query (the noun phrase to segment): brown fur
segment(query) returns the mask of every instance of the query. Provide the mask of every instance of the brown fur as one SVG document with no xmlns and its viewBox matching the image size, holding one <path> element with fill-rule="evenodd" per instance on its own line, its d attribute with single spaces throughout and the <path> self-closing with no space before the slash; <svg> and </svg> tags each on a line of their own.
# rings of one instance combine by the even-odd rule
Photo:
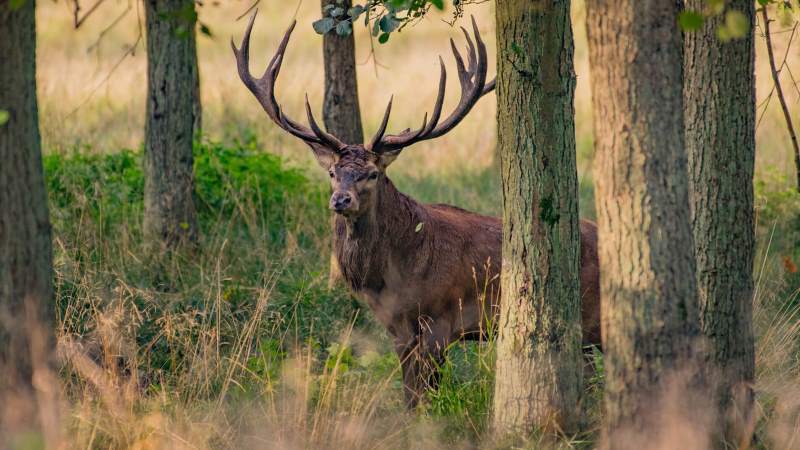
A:
<svg viewBox="0 0 800 450">
<path fill-rule="evenodd" d="M 502 224 L 499 219 L 481 215 L 448 205 L 423 205 L 398 191 L 382 170 L 378 157 L 351 147 L 332 167 L 334 195 L 345 191 L 356 201 L 351 211 L 339 211 L 335 221 L 335 252 L 342 274 L 352 290 L 367 303 L 392 337 L 402 362 L 409 404 L 415 404 L 427 384 L 435 383 L 435 372 L 429 362 L 441 359 L 443 349 L 452 342 L 461 339 L 474 339 L 486 334 L 487 320 L 496 316 L 500 289 L 499 279 L 502 239 Z M 596 243 L 596 226 L 590 221 L 581 221 L 581 264 L 582 322 L 585 344 L 600 344 L 599 273 Z M 379 172 L 376 181 L 363 181 L 364 175 L 375 171 Z"/>
<path fill-rule="evenodd" d="M 379 129 L 368 145 L 349 145 L 321 129 L 316 122 L 306 98 L 307 127 L 285 115 L 274 96 L 274 87 L 295 22 L 289 27 L 262 77 L 254 79 L 249 69 L 249 41 L 255 17 L 254 13 L 249 22 L 240 48 L 232 46 L 241 80 L 254 95 L 272 121 L 309 145 L 321 166 L 330 173 L 333 191 L 329 206 L 338 214 L 334 224 L 336 257 L 343 276 L 354 292 L 365 300 L 393 338 L 402 363 L 408 403 L 415 404 L 427 383 L 435 382 L 436 372 L 430 362 L 441 358 L 443 349 L 452 341 L 479 337 L 486 334 L 486 324 L 495 317 L 499 298 L 502 228 L 500 220 L 446 205 L 424 205 L 399 192 L 385 175 L 385 169 L 403 149 L 419 141 L 436 138 L 448 132 L 464 118 L 479 98 L 494 89 L 495 81 L 486 82 L 487 56 L 476 22 L 472 19 L 474 44 L 465 28 L 468 51 L 467 64 L 451 40 L 462 97 L 452 113 L 444 119 L 441 115 L 446 81 L 446 70 L 442 61 L 437 99 L 429 123 L 427 114 L 421 128 L 394 135 L 385 133 L 392 105 L 390 101 Z M 581 221 L 581 267 L 582 317 L 585 343 L 600 344 L 600 308 L 596 226 L 590 222 Z"/>
</svg>

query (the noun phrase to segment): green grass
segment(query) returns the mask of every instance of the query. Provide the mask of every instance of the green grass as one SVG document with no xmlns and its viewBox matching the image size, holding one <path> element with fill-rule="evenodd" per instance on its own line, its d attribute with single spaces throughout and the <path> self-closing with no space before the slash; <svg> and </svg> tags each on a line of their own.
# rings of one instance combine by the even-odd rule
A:
<svg viewBox="0 0 800 450">
<path fill-rule="evenodd" d="M 44 161 L 54 233 L 59 345 L 68 360 L 61 373 L 67 405 L 66 430 L 74 447 L 107 448 L 193 446 L 203 448 L 314 448 L 335 445 L 342 448 L 443 448 L 504 447 L 489 435 L 493 386 L 493 343 L 453 343 L 442 366 L 440 389 L 428 393 L 428 401 L 412 414 L 404 410 L 399 363 L 383 330 L 368 310 L 341 287 L 327 288 L 330 214 L 326 209 L 327 188 L 317 171 L 306 172 L 263 150 L 253 138 L 227 145 L 205 140 L 195 146 L 196 200 L 202 240 L 197 249 L 165 255 L 149 254 L 142 242 L 141 224 L 143 185 L 140 151 L 97 152 L 80 149 L 47 155 Z M 800 278 L 787 269 L 786 257 L 793 261 L 800 256 L 799 195 L 783 188 L 783 180 L 761 179 L 757 184 L 760 262 L 756 321 L 759 332 L 759 399 L 763 412 L 758 431 L 764 442 L 787 442 L 774 438 L 776 426 L 800 410 L 800 396 L 785 396 L 778 386 L 800 386 L 797 353 L 796 296 L 788 295 L 800 286 Z M 404 172 L 394 176 L 401 189 L 423 201 L 451 203 L 487 214 L 500 214 L 500 181 L 491 168 L 417 178 Z M 602 355 L 596 351 L 585 387 L 586 434 L 563 437 L 555 444 L 533 433 L 524 448 L 554 445 L 564 448 L 592 448 L 601 417 Z M 582 215 L 591 215 L 591 183 L 584 179 L 581 188 Z"/>
</svg>

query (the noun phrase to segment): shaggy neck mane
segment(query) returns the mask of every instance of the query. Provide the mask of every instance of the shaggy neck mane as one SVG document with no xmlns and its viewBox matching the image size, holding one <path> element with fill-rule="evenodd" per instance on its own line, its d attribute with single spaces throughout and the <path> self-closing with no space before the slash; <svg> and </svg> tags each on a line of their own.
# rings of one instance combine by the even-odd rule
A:
<svg viewBox="0 0 800 450">
<path fill-rule="evenodd" d="M 403 248 L 412 248 L 422 242 L 423 233 L 415 231 L 418 224 L 425 221 L 427 213 L 424 207 L 408 196 L 398 191 L 391 181 L 383 176 L 374 194 L 375 197 L 371 208 L 358 218 L 350 219 L 337 215 L 335 221 L 335 252 L 343 277 L 355 291 L 368 289 L 379 292 L 383 289 L 383 277 L 391 254 Z"/>
</svg>

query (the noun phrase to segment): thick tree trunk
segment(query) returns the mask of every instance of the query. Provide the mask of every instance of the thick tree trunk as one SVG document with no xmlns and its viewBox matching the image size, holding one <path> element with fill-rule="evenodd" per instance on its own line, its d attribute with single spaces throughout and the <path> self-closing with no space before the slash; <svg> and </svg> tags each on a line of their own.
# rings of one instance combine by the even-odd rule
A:
<svg viewBox="0 0 800 450">
<path fill-rule="evenodd" d="M 540 1 L 516 0 L 498 0 L 496 18 L 498 50 L 498 140 L 503 185 L 504 227 L 501 304 L 497 343 L 497 363 L 494 408 L 494 427 L 500 435 L 528 433 L 534 429 L 574 431 L 580 422 L 579 401 L 582 379 L 579 274 L 579 233 L 573 99 L 576 79 L 573 68 L 573 43 L 569 0 Z"/>
<path fill-rule="evenodd" d="M 727 425 L 726 437 L 736 443 L 743 437 L 738 432 L 750 425 L 753 399 L 751 385 L 754 379 L 754 340 L 752 328 L 752 314 L 754 239 L 753 175 L 755 151 L 754 2 L 747 0 L 730 0 L 726 7 L 743 12 L 750 22 L 751 29 L 746 38 L 725 42 L 719 40 L 715 32 L 725 16 L 708 19 L 701 30 L 685 33 L 684 86 L 686 140 L 698 285 L 701 328 L 708 341 L 711 369 L 720 372 L 715 378 L 722 425 Z M 706 7 L 706 0 L 687 0 L 686 9 L 701 10 Z"/>
<path fill-rule="evenodd" d="M 43 404 L 45 397 L 55 395 L 58 386 L 46 384 L 51 381 L 54 314 L 51 232 L 42 166 L 36 90 L 36 70 L 35 1 L 29 0 L 12 10 L 9 0 L 0 0 L 0 100 L 0 107 L 8 121 L 0 126 L 0 449 L 10 444 L 14 433 L 54 428 L 52 417 L 57 411 L 57 404 Z"/>
<path fill-rule="evenodd" d="M 364 143 L 363 131 L 359 103 L 355 56 L 355 42 L 353 33 L 346 36 L 340 36 L 333 30 L 323 35 L 323 48 L 324 82 L 325 87 L 323 107 L 323 119 L 326 129 L 344 142 L 351 144 Z M 337 262 L 332 248 L 329 271 L 328 286 L 332 287 L 341 277 Z M 351 0 L 321 0 L 321 7 L 332 4 L 347 11 L 352 5 Z"/>
<path fill-rule="evenodd" d="M 197 225 L 193 194 L 193 159 L 192 150 L 198 89 L 197 62 L 193 0 L 145 0 L 148 61 L 148 92 L 146 116 L 145 157 L 145 198 L 144 229 L 147 241 L 154 247 L 170 248 L 181 244 L 195 242 L 197 235 Z"/>
<path fill-rule="evenodd" d="M 601 270 L 602 330 L 605 359 L 605 443 L 610 448 L 641 448 L 641 439 L 666 426 L 661 415 L 669 405 L 672 420 L 688 419 L 688 402 L 698 397 L 687 391 L 698 381 L 691 348 L 699 332 L 693 239 L 690 225 L 686 152 L 684 148 L 682 85 L 682 38 L 676 23 L 679 2 L 650 0 L 594 0 L 587 3 L 587 26 L 591 65 L 596 158 L 595 169 L 599 251 Z M 665 398 L 666 392 L 679 386 L 687 388 L 674 398 Z"/>
</svg>

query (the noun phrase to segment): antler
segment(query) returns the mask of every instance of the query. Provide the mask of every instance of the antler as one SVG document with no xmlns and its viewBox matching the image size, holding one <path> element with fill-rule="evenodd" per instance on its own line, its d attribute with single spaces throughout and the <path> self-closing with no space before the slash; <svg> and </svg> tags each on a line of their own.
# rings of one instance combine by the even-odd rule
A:
<svg viewBox="0 0 800 450">
<path fill-rule="evenodd" d="M 336 151 L 345 147 L 344 143 L 334 136 L 322 130 L 318 125 L 313 116 L 306 95 L 306 111 L 310 128 L 303 125 L 285 115 L 276 100 L 274 92 L 275 83 L 281 67 L 288 42 L 296 23 L 294 20 L 287 30 L 275 54 L 268 65 L 265 72 L 261 78 L 254 78 L 251 74 L 249 68 L 249 49 L 251 32 L 258 11 L 256 10 L 251 17 L 243 38 L 240 49 L 237 49 L 232 38 L 231 45 L 236 58 L 238 73 L 242 81 L 254 95 L 273 122 L 286 131 L 310 144 L 322 144 Z"/>
<path fill-rule="evenodd" d="M 475 40 L 475 45 L 466 29 L 462 28 L 468 44 L 468 62 L 465 68 L 464 61 L 453 40 L 450 40 L 453 53 L 456 62 L 461 90 L 461 98 L 454 111 L 443 121 L 439 123 L 442 110 L 446 84 L 446 71 L 442 58 L 439 58 L 441 70 L 437 98 L 429 122 L 426 114 L 421 127 L 416 130 L 408 130 L 397 135 L 384 135 L 391 109 L 391 100 L 388 105 L 381 125 L 367 148 L 376 153 L 383 153 L 396 151 L 420 141 L 436 138 L 446 133 L 455 127 L 469 112 L 481 96 L 493 90 L 495 86 L 495 79 L 486 84 L 487 62 L 486 50 L 473 15 L 471 19 Z"/>
</svg>

